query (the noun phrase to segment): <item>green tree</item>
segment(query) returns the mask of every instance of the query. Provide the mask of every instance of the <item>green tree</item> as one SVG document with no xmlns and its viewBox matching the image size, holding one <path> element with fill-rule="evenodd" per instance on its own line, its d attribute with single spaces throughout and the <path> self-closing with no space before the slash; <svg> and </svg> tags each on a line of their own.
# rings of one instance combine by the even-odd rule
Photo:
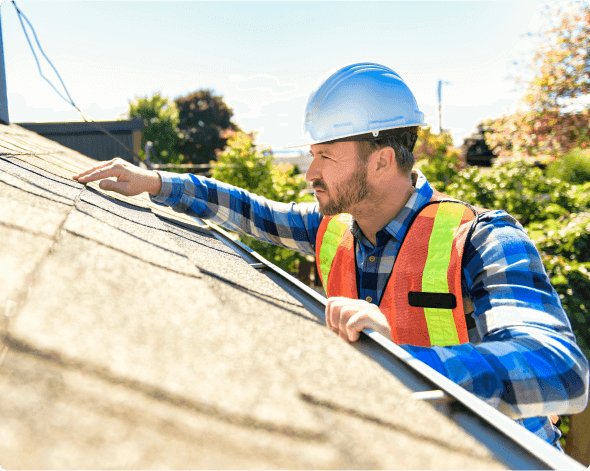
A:
<svg viewBox="0 0 590 471">
<path fill-rule="evenodd" d="M 178 110 L 176 106 L 173 102 L 157 93 L 150 98 L 137 98 L 132 102 L 129 103 L 129 117 L 142 117 L 144 124 L 140 156 L 145 158 L 144 150 L 146 142 L 151 141 L 154 145 L 151 161 L 155 163 L 169 163 L 176 164 L 182 162 L 182 156 L 175 150 L 178 140 L 177 126 L 179 121 L 178 116 Z"/>
<path fill-rule="evenodd" d="M 269 149 L 257 149 L 251 135 L 239 131 L 230 134 L 226 149 L 218 155 L 217 162 L 213 162 L 211 174 L 213 178 L 230 184 L 275 201 L 284 202 L 297 202 L 314 201 L 312 196 L 303 192 L 307 188 L 307 184 L 302 175 L 298 175 L 292 165 L 273 166 L 274 157 Z M 239 235 L 240 240 L 271 262 L 288 272 L 297 273 L 302 262 L 307 261 L 313 261 L 313 257 L 303 255 L 295 251 L 267 243 L 261 242 L 249 236 Z"/>
<path fill-rule="evenodd" d="M 565 4 L 547 5 L 545 12 L 545 25 L 537 35 L 539 46 L 530 63 L 531 79 L 527 81 L 524 94 L 515 113 L 485 122 L 485 126 L 490 132 L 486 132 L 486 143 L 503 159 L 534 157 L 540 160 L 554 160 L 575 147 L 586 147 L 590 141 L 590 111 L 587 106 L 590 93 L 590 7 L 586 2 L 577 1 Z"/>
<path fill-rule="evenodd" d="M 225 148 L 227 141 L 225 135 L 228 130 L 237 130 L 238 128 L 231 120 L 234 111 L 226 105 L 222 97 L 214 95 L 212 90 L 202 89 L 183 97 L 176 98 L 175 102 L 179 112 L 179 121 L 178 128 L 180 136 L 176 149 L 189 162 L 195 164 L 203 164 L 215 159 L 217 153 Z"/>
</svg>

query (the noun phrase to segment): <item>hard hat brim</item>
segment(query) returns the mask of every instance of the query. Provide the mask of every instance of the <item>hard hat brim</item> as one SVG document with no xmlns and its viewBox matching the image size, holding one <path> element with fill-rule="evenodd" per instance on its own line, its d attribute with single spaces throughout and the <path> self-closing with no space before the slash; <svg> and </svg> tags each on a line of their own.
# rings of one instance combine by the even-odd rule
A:
<svg viewBox="0 0 590 471">
<path fill-rule="evenodd" d="M 297 148 L 335 141 L 343 141 L 347 140 L 354 141 L 355 137 L 373 133 L 374 137 L 378 137 L 380 132 L 395 129 L 400 129 L 406 127 L 412 127 L 416 126 L 421 127 L 428 126 L 428 124 L 424 122 L 408 125 L 402 125 L 395 127 L 390 127 L 368 131 L 363 131 L 340 137 L 333 137 L 321 140 L 315 140 L 307 133 L 298 140 L 288 144 L 280 149 L 290 149 Z"/>
</svg>

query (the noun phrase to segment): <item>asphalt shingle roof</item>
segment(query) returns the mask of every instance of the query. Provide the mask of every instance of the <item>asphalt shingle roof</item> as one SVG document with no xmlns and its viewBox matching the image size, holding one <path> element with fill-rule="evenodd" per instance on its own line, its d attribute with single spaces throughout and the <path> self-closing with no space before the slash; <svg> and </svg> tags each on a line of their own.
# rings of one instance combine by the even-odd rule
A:
<svg viewBox="0 0 590 471">
<path fill-rule="evenodd" d="M 504 469 L 482 445 L 429 405 L 410 398 L 411 391 L 374 362 L 352 348 L 318 322 L 302 305 L 191 219 L 151 203 L 146 196 L 130 198 L 103 192 L 95 183 L 83 185 L 70 178 L 96 161 L 15 125 L 0 127 L 0 335 L 7 348 L 0 367 L 0 464 L 4 469 L 271 468 Z"/>
</svg>

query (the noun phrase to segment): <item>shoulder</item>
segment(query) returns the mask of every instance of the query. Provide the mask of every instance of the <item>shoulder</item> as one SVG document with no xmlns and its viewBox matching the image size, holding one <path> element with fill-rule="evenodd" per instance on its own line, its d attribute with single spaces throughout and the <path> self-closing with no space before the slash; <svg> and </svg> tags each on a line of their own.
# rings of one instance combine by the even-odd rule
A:
<svg viewBox="0 0 590 471">
<path fill-rule="evenodd" d="M 493 210 L 480 213 L 472 233 L 470 240 L 470 248 L 481 252 L 484 249 L 488 249 L 495 248 L 503 251 L 514 250 L 514 244 L 518 244 L 525 243 L 533 245 L 524 228 L 515 218 L 505 211 L 501 210 Z"/>
<path fill-rule="evenodd" d="M 480 214 L 469 240 L 465 247 L 463 262 L 464 268 L 473 275 L 481 270 L 492 271 L 494 266 L 500 271 L 512 268 L 520 270 L 525 269 L 535 273 L 543 273 L 544 271 L 540 255 L 534 244 L 523 227 L 513 216 L 502 210 L 486 211 Z"/>
<path fill-rule="evenodd" d="M 478 220 L 475 228 L 475 232 L 490 231 L 497 231 L 506 227 L 509 231 L 514 231 L 526 235 L 526 232 L 522 225 L 518 221 L 518 220 L 504 210 L 487 210 L 483 209 L 479 214 Z"/>
</svg>

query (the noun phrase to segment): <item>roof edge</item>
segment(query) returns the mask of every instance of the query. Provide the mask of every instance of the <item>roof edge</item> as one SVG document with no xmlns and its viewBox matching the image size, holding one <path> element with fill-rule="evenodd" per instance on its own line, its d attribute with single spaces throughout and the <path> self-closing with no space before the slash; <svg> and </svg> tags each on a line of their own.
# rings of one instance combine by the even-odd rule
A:
<svg viewBox="0 0 590 471">
<path fill-rule="evenodd" d="M 79 121 L 81 122 L 35 122 L 13 123 L 19 126 L 41 135 L 62 134 L 74 134 L 101 133 L 103 132 L 94 125 L 94 122 L 110 132 L 124 132 L 143 131 L 143 119 L 139 117 L 128 120 L 101 121 L 89 122 Z"/>
</svg>

